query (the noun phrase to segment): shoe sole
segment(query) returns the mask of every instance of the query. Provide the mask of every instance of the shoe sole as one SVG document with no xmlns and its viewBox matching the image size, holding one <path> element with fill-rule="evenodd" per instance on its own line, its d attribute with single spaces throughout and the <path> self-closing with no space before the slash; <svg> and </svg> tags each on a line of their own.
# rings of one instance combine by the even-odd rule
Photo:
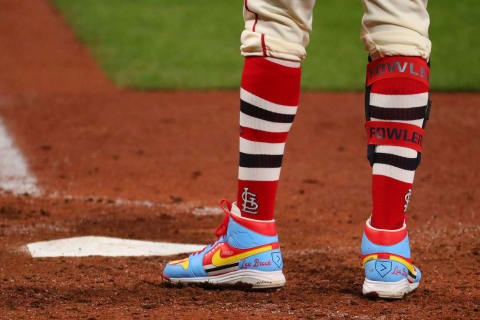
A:
<svg viewBox="0 0 480 320">
<path fill-rule="evenodd" d="M 411 283 L 406 279 L 401 280 L 396 282 L 388 282 L 376 281 L 365 279 L 363 286 L 362 293 L 367 296 L 373 297 L 377 297 L 389 299 L 401 299 L 407 294 L 415 290 L 418 286 L 420 282 Z"/>
<path fill-rule="evenodd" d="M 207 277 L 193 278 L 170 278 L 162 275 L 163 281 L 166 281 L 172 284 L 186 285 L 193 284 L 200 285 L 223 286 L 230 286 L 247 287 L 253 289 L 265 289 L 281 287 L 285 285 L 286 280 L 281 270 L 277 271 L 270 271 L 270 272 L 254 270 L 240 270 L 221 275 Z"/>
</svg>

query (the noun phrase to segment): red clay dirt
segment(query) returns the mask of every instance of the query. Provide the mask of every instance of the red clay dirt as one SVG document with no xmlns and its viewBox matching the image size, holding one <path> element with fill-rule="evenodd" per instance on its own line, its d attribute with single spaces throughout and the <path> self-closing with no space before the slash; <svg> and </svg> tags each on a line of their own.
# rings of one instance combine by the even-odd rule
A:
<svg viewBox="0 0 480 320">
<path fill-rule="evenodd" d="M 72 318 L 98 319 L 163 318 L 260 318 L 451 319 L 480 317 L 480 227 L 479 174 L 480 153 L 479 134 L 480 98 L 478 94 L 434 93 L 432 116 L 427 128 L 423 161 L 416 176 L 415 191 L 408 218 L 414 260 L 425 275 L 419 289 L 402 301 L 369 300 L 361 295 L 362 274 L 359 249 L 363 225 L 370 212 L 370 169 L 365 157 L 365 137 L 363 129 L 363 97 L 361 93 L 303 93 L 300 110 L 289 138 L 280 187 L 276 215 L 285 263 L 287 286 L 279 290 L 263 292 L 193 288 L 169 288 L 162 284 L 160 274 L 166 262 L 175 257 L 111 258 L 32 258 L 18 248 L 28 242 L 84 235 L 99 235 L 190 243 L 206 243 L 214 240 L 213 231 L 223 217 L 192 215 L 194 207 L 215 206 L 221 198 L 234 199 L 236 186 L 238 118 L 238 92 L 135 92 L 118 90 L 98 68 L 85 47 L 79 43 L 59 13 L 47 1 L 1 0 L 0 23 L 0 116 L 24 155 L 43 192 L 42 197 L 18 196 L 3 192 L 0 197 L 0 318 L 11 319 Z M 152 206 L 125 202 L 118 204 L 116 199 L 150 201 Z"/>
</svg>

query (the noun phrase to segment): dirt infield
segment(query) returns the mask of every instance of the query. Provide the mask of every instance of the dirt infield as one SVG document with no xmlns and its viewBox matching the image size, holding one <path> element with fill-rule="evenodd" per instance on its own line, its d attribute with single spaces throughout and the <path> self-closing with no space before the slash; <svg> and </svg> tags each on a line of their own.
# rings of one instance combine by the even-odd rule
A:
<svg viewBox="0 0 480 320">
<path fill-rule="evenodd" d="M 415 191 L 408 215 L 413 257 L 425 275 L 419 289 L 402 301 L 376 301 L 361 297 L 362 271 L 359 250 L 362 228 L 370 209 L 370 169 L 366 160 L 362 93 L 305 93 L 288 144 L 280 186 L 276 215 L 285 263 L 287 286 L 281 290 L 262 292 L 192 288 L 170 288 L 162 285 L 160 275 L 163 265 L 173 257 L 111 258 L 102 257 L 33 259 L 20 249 L 28 242 L 84 235 L 99 235 L 190 243 L 207 243 L 214 240 L 212 232 L 222 219 L 219 215 L 193 215 L 194 208 L 216 205 L 222 198 L 232 199 L 236 189 L 238 92 L 134 92 L 117 90 L 107 79 L 55 9 L 45 1 L 0 0 L 0 71 L 0 117 L 27 161 L 43 196 L 0 194 L 0 319 L 72 318 L 91 319 L 170 318 L 260 318 L 451 319 L 480 317 L 480 146 L 479 139 L 480 94 L 433 94 L 432 117 L 427 127 L 423 162 L 416 176 Z"/>
</svg>

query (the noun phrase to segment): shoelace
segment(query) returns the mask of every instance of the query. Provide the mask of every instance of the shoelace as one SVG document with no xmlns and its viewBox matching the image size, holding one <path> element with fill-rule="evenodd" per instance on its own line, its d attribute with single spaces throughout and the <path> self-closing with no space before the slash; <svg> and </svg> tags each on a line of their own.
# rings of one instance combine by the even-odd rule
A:
<svg viewBox="0 0 480 320">
<path fill-rule="evenodd" d="M 219 239 L 226 234 L 228 227 L 229 217 L 230 213 L 231 203 L 224 199 L 220 201 L 220 206 L 223 210 L 225 214 L 222 223 L 217 227 L 215 231 L 215 235 L 217 236 L 217 239 L 211 243 L 212 244 L 206 246 L 202 249 L 198 251 L 193 253 L 193 255 L 201 254 L 205 249 L 211 246 Z"/>
</svg>

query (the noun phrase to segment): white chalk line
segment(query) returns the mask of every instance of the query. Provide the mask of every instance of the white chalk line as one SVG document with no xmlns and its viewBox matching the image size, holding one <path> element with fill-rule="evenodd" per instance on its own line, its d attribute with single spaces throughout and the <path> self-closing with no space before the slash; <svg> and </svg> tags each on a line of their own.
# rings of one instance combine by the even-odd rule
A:
<svg viewBox="0 0 480 320">
<path fill-rule="evenodd" d="M 15 145 L 13 139 L 9 134 L 2 120 L 0 118 L 0 189 L 4 191 L 10 192 L 15 195 L 18 195 L 27 193 L 34 196 L 41 195 L 41 191 L 38 187 L 36 177 L 30 172 L 29 172 L 27 163 L 20 151 Z"/>
</svg>

